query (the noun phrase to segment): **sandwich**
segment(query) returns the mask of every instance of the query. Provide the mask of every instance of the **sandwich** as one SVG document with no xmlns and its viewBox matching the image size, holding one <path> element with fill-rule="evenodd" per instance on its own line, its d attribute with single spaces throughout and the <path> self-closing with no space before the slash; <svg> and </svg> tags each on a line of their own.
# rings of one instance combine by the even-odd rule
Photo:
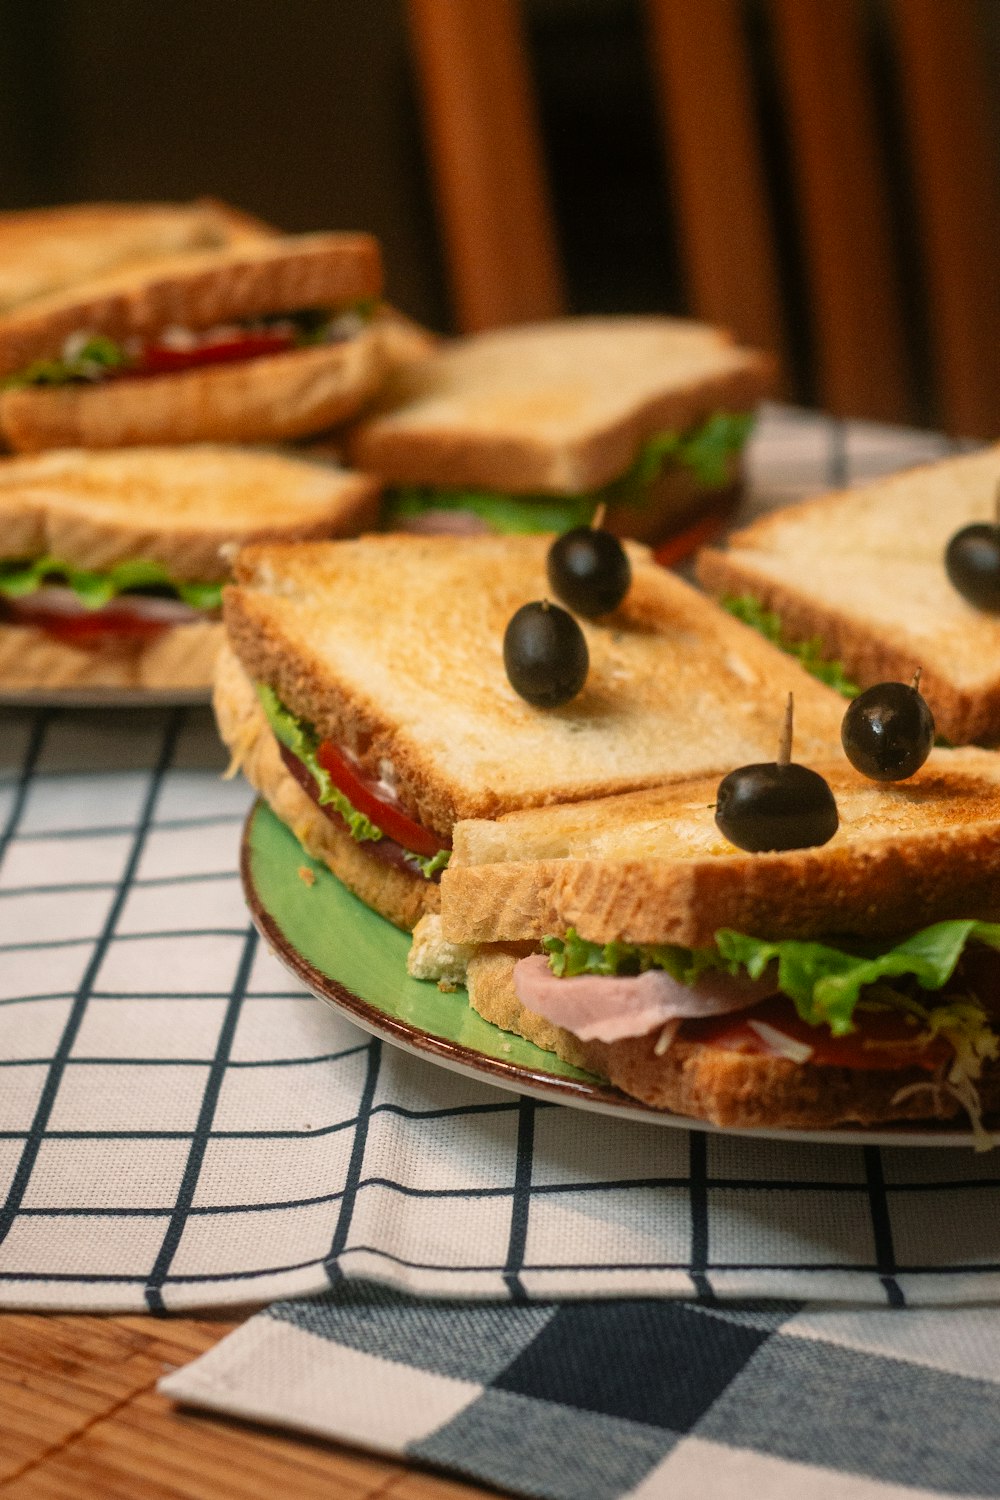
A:
<svg viewBox="0 0 1000 1500">
<path fill-rule="evenodd" d="M 55 690 L 136 689 L 207 692 L 221 638 L 221 590 L 229 571 L 228 553 L 244 541 L 345 535 L 371 523 L 378 510 L 378 487 L 369 479 L 298 457 L 218 445 L 199 445 L 188 448 L 133 448 L 112 452 L 58 451 L 22 458 L 0 459 L 0 694 L 28 694 Z"/>
<path fill-rule="evenodd" d="M 935 463 L 775 512 L 730 536 L 725 547 L 701 551 L 697 567 L 699 580 L 720 601 L 785 644 L 838 667 L 861 690 L 886 679 L 908 680 L 917 664 L 922 668 L 921 689 L 931 708 L 940 735 L 951 744 L 998 744 L 1000 737 L 1000 530 L 996 525 L 997 488 L 1000 483 L 1000 446 Z M 985 572 L 992 575 L 995 602 L 991 608 L 969 601 L 948 572 L 950 543 L 972 526 L 984 533 Z"/>
<path fill-rule="evenodd" d="M 345 233 L 278 235 L 219 208 L 184 213 L 164 207 L 129 210 L 101 206 L 36 214 L 11 229 L 6 268 L 0 253 L 0 434 L 18 452 L 73 446 L 96 448 L 216 441 L 241 442 L 290 439 L 324 430 L 356 414 L 379 386 L 391 363 L 377 314 L 382 278 L 379 245 L 370 235 Z M 38 275 L 14 273 L 34 257 L 32 234 L 41 240 Z"/>
<path fill-rule="evenodd" d="M 0 316 L 6 315 L 23 304 L 138 263 L 150 263 L 190 251 L 225 248 L 272 236 L 277 232 L 246 213 L 210 198 L 188 203 L 92 203 L 0 213 Z"/>
<path fill-rule="evenodd" d="M 745 854 L 726 840 L 715 821 L 718 779 L 704 779 L 568 806 L 533 809 L 458 824 L 441 893 L 442 968 L 454 984 L 456 962 L 466 962 L 469 1002 L 484 1018 L 605 1079 L 646 1105 L 732 1128 L 810 1128 L 969 1116 L 976 1129 L 1000 1104 L 1000 759 L 983 750 L 935 750 L 916 776 L 889 786 L 864 779 L 843 759 L 815 763 L 835 795 L 840 827 L 823 846 Z M 422 937 L 422 977 L 431 977 L 435 932 Z"/>
<path fill-rule="evenodd" d="M 436 910 L 454 827 L 459 819 L 493 817 L 519 807 L 586 799 L 723 769 L 767 751 L 773 738 L 774 705 L 795 690 L 800 745 L 810 754 L 833 754 L 839 742 L 842 700 L 787 657 L 653 561 L 647 549 L 630 543 L 631 585 L 620 607 L 600 620 L 580 622 L 590 661 L 582 692 L 557 709 L 534 708 L 515 691 L 506 673 L 503 646 L 507 624 L 524 603 L 543 599 L 549 589 L 546 565 L 551 536 L 444 537 L 386 534 L 333 543 L 251 546 L 241 549 L 223 599 L 228 648 L 220 657 L 214 699 L 220 733 L 246 776 L 307 849 L 368 904 L 399 927 L 411 929 L 425 912 Z"/>
<path fill-rule="evenodd" d="M 732 502 L 754 407 L 768 390 L 774 373 L 768 356 L 737 347 L 725 332 L 695 323 L 653 316 L 578 318 L 480 333 L 444 344 L 435 356 L 393 376 L 372 410 L 351 432 L 348 452 L 355 467 L 377 475 L 386 487 L 385 524 L 425 531 L 559 531 L 590 522 L 599 504 L 606 505 L 606 526 L 615 533 L 650 541 L 694 515 Z"/>
</svg>

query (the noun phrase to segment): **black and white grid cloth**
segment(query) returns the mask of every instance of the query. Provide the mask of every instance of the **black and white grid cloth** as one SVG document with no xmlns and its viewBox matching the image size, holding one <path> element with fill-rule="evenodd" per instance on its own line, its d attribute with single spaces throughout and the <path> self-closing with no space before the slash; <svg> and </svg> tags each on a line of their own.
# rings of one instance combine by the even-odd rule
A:
<svg viewBox="0 0 1000 1500">
<path fill-rule="evenodd" d="M 983 1308 L 910 1311 L 657 1300 L 495 1306 L 418 1301 L 375 1285 L 345 1282 L 324 1297 L 274 1305 L 195 1362 L 162 1380 L 160 1389 L 177 1400 L 326 1437 L 452 1471 L 509 1492 L 556 1500 L 747 1500 L 930 1500 L 930 1496 L 1000 1496 L 1000 1310 Z"/>
<path fill-rule="evenodd" d="M 1000 1167 L 991 1153 L 773 1143 L 601 1119 L 519 1098 L 382 1046 L 306 995 L 257 941 L 241 898 L 236 851 L 250 795 L 243 783 L 220 780 L 223 759 L 206 710 L 134 713 L 6 712 L 0 718 L 4 766 L 0 790 L 0 1305 L 168 1310 L 316 1293 L 347 1275 L 422 1294 L 487 1299 L 701 1295 L 932 1304 L 1000 1300 Z M 763 502 L 939 453 L 941 442 L 772 411 L 754 444 L 753 463 Z"/>
</svg>

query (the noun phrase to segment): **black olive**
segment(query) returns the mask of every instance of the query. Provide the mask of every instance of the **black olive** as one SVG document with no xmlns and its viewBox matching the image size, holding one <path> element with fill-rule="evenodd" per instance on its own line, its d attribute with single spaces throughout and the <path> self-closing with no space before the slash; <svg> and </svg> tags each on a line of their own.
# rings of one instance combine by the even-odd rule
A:
<svg viewBox="0 0 1000 1500">
<path fill-rule="evenodd" d="M 945 564 L 948 577 L 953 586 L 970 604 L 983 611 L 1000 612 L 1000 525 L 978 523 L 967 526 L 956 533 L 949 542 L 945 554 Z"/>
<path fill-rule="evenodd" d="M 792 733 L 792 697 L 790 693 L 777 762 L 751 764 L 734 770 L 723 779 L 717 790 L 715 820 L 722 833 L 735 846 L 751 853 L 821 846 L 835 835 L 839 822 L 835 798 L 828 783 L 819 774 L 790 760 Z"/>
<path fill-rule="evenodd" d="M 503 646 L 504 663 L 508 678 L 517 693 L 534 706 L 546 708 L 559 706 L 575 697 L 584 685 L 589 667 L 589 654 L 585 637 L 579 624 L 569 613 L 547 601 L 528 603 L 518 609 L 506 627 Z"/>
<path fill-rule="evenodd" d="M 631 582 L 631 568 L 628 557 L 620 541 L 609 532 L 599 528 L 581 526 L 564 533 L 553 542 L 548 554 L 547 567 L 549 583 L 557 597 L 576 612 L 586 617 L 600 616 L 614 610 L 626 595 Z"/>
<path fill-rule="evenodd" d="M 910 685 L 898 682 L 887 682 L 871 687 L 852 701 L 844 715 L 841 733 L 843 748 L 852 765 L 867 777 L 879 781 L 903 780 L 913 775 L 926 761 L 934 742 L 935 726 L 931 710 L 919 690 L 919 671 Z"/>
</svg>

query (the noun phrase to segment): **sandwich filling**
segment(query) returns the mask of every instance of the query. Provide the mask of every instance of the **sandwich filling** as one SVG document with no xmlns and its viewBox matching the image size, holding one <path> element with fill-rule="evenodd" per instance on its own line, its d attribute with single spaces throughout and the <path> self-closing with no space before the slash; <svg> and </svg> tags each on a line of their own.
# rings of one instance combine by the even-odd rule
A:
<svg viewBox="0 0 1000 1500">
<path fill-rule="evenodd" d="M 848 677 L 841 663 L 827 658 L 822 640 L 817 636 L 804 641 L 794 641 L 786 636 L 780 616 L 775 612 L 767 610 L 759 600 L 749 595 L 725 596 L 719 600 L 720 605 L 736 618 L 748 625 L 782 650 L 797 659 L 806 671 L 848 698 L 857 697 L 862 689 Z"/>
<path fill-rule="evenodd" d="M 663 1053 L 678 1037 L 729 1050 L 781 1057 L 793 1063 L 884 1070 L 918 1068 L 929 1075 L 926 1087 L 957 1097 L 978 1128 L 979 1108 L 976 1086 L 985 1062 L 1000 1060 L 1000 924 L 960 920 L 936 923 L 899 942 L 768 941 L 722 928 L 712 948 L 688 949 L 669 944 L 650 946 L 588 943 L 575 930 L 542 940 L 543 953 L 520 960 L 514 970 L 515 992 L 525 1007 L 582 1039 L 610 1042 L 657 1032 L 656 1052 Z"/>
<path fill-rule="evenodd" d="M 343 310 L 302 309 L 196 330 L 180 326 L 167 327 L 156 338 L 119 341 L 84 330 L 73 333 L 65 340 L 60 356 L 38 359 L 0 383 L 0 390 L 99 383 L 114 380 L 161 376 L 214 365 L 242 362 L 320 345 L 341 343 L 358 335 L 373 318 L 378 302 L 369 298 Z"/>
<path fill-rule="evenodd" d="M 99 571 L 79 569 L 57 558 L 46 556 L 32 560 L 0 560 L 0 623 L 38 628 L 61 642 L 82 648 L 107 646 L 116 642 L 150 640 L 176 625 L 217 618 L 221 608 L 222 581 L 177 581 L 161 563 L 133 558 Z"/>
<path fill-rule="evenodd" d="M 289 711 L 271 687 L 257 682 L 256 692 L 272 732 L 278 740 L 284 765 L 315 804 L 337 825 L 346 831 L 375 858 L 437 883 L 450 857 L 450 843 L 413 819 L 402 805 L 386 776 L 376 782 L 365 775 L 349 750 L 319 736 L 312 726 Z"/>
<path fill-rule="evenodd" d="M 399 530 L 470 531 L 505 533 L 563 531 L 591 523 L 598 507 L 641 506 L 649 501 L 652 486 L 672 466 L 687 470 L 700 488 L 709 491 L 721 489 L 731 481 L 733 461 L 743 448 L 754 422 L 751 414 L 720 411 L 685 432 L 664 431 L 646 440 L 628 472 L 599 490 L 578 495 L 512 494 L 479 489 L 442 489 L 418 486 L 398 487 L 387 492 L 383 504 L 383 521 L 387 528 Z"/>
</svg>

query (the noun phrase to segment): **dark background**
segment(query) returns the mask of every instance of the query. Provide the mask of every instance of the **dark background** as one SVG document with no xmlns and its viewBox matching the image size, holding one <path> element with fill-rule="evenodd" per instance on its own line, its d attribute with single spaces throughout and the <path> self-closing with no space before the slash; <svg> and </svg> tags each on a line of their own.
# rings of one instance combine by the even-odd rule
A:
<svg viewBox="0 0 1000 1500">
<path fill-rule="evenodd" d="M 186 199 L 210 192 L 288 229 L 367 228 L 383 240 L 389 295 L 401 308 L 442 331 L 452 327 L 410 67 L 402 0 L 0 0 L 0 209 L 91 199 Z M 639 0 L 528 0 L 526 11 L 548 163 L 572 311 L 687 311 Z M 791 187 L 764 6 L 750 4 L 748 18 L 786 281 L 804 313 L 795 319 L 797 397 L 809 401 L 808 338 L 798 249 L 790 211 Z M 886 0 L 867 0 L 885 151 L 895 170 L 897 248 L 908 288 L 914 361 L 919 374 L 927 334 L 921 325 L 921 280 L 889 49 L 882 45 Z M 984 39 L 996 77 L 1000 0 L 982 0 Z M 924 392 L 916 417 L 932 417 Z"/>
</svg>

